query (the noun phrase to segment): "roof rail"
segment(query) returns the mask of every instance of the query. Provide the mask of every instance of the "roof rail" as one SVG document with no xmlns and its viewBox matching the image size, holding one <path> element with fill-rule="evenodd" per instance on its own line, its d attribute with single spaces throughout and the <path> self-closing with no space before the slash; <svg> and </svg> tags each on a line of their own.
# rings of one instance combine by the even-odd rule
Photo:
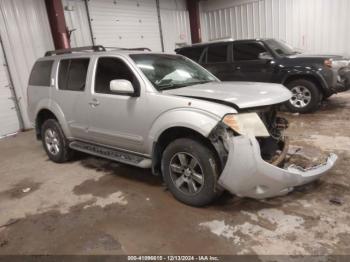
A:
<svg viewBox="0 0 350 262">
<path fill-rule="evenodd" d="M 128 51 L 126 50 L 133 51 L 151 51 L 151 49 L 146 47 L 129 48 L 113 47 L 105 47 L 106 49 L 117 50 L 124 50 Z"/>
<path fill-rule="evenodd" d="M 62 49 L 50 51 L 47 51 L 45 54 L 45 56 L 49 56 L 65 54 L 76 52 L 89 51 L 98 52 L 102 51 L 106 51 L 105 47 L 101 45 L 96 45 L 94 46 L 88 46 L 73 48 Z"/>
<path fill-rule="evenodd" d="M 146 47 L 140 47 L 138 48 L 124 48 L 124 50 L 137 51 L 151 51 L 151 49 Z"/>
</svg>

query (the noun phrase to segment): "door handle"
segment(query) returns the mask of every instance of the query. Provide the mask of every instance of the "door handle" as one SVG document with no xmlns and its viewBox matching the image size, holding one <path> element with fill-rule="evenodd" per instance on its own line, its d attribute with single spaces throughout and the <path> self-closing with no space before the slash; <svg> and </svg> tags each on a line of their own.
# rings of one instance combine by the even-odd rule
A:
<svg viewBox="0 0 350 262">
<path fill-rule="evenodd" d="M 235 68 L 234 66 L 235 70 L 240 70 L 242 68 L 239 66 L 235 66 Z"/>
<path fill-rule="evenodd" d="M 89 101 L 89 105 L 92 107 L 95 107 L 99 105 L 100 103 L 97 99 L 93 99 L 90 103 Z"/>
</svg>

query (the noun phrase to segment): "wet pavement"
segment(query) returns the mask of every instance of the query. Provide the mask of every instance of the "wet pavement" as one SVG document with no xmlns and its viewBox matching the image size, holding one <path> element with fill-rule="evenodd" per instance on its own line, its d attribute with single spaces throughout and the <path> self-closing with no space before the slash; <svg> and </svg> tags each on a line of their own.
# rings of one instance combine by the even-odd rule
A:
<svg viewBox="0 0 350 262">
<path fill-rule="evenodd" d="M 33 130 L 0 140 L 0 254 L 218 254 L 350 254 L 350 151 L 350 91 L 333 97 L 323 103 L 321 110 L 313 114 L 303 115 L 284 113 L 290 122 L 289 133 L 292 145 L 297 148 L 307 146 L 315 152 L 334 152 L 338 154 L 339 159 L 334 169 L 319 181 L 298 189 L 286 196 L 262 201 L 238 198 L 226 193 L 210 206 L 203 208 L 193 208 L 180 203 L 174 199 L 164 186 L 160 178 L 154 176 L 148 171 L 81 154 L 75 161 L 64 164 L 56 164 L 48 160 L 40 142 L 35 140 Z"/>
</svg>

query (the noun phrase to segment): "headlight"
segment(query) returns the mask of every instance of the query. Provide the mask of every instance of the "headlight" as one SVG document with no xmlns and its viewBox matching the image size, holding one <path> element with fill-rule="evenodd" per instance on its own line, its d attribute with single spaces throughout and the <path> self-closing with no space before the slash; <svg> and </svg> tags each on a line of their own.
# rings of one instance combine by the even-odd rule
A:
<svg viewBox="0 0 350 262">
<path fill-rule="evenodd" d="M 347 59 L 342 60 L 338 60 L 328 59 L 324 61 L 325 66 L 330 67 L 328 68 L 333 68 L 337 69 L 350 66 L 350 60 L 345 60 Z"/>
<path fill-rule="evenodd" d="M 270 136 L 270 135 L 264 124 L 260 118 L 256 113 L 243 113 L 241 114 L 229 114 L 224 117 L 222 121 L 229 127 L 236 132 L 242 135 L 252 135 L 256 137 L 266 137 Z"/>
</svg>

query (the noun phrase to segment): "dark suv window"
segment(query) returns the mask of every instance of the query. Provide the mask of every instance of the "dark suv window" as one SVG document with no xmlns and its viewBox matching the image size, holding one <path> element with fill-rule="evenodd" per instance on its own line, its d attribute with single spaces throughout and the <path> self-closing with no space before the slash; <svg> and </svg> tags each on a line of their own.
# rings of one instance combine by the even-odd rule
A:
<svg viewBox="0 0 350 262">
<path fill-rule="evenodd" d="M 101 57 L 103 58 L 99 58 L 96 72 L 95 81 L 95 92 L 98 93 L 111 94 L 115 94 L 110 91 L 110 81 L 120 79 L 128 80 L 132 83 L 135 90 L 139 90 L 139 83 L 134 74 L 131 70 L 121 59 L 115 58 L 105 57 Z"/>
<path fill-rule="evenodd" d="M 80 58 L 78 59 L 69 59 L 61 60 L 59 67 L 58 84 L 58 88 L 61 90 L 80 91 L 84 91 L 86 82 L 86 78 L 89 64 L 89 58 Z"/>
<path fill-rule="evenodd" d="M 204 49 L 204 47 L 193 47 L 189 48 L 180 49 L 178 53 L 191 59 L 194 61 L 198 62 Z"/>
<path fill-rule="evenodd" d="M 259 54 L 263 52 L 266 52 L 266 50 L 261 44 L 257 43 L 234 43 L 233 46 L 233 52 L 234 60 L 237 61 L 254 60 L 258 60 L 259 58 Z"/>
<path fill-rule="evenodd" d="M 212 45 L 208 47 L 207 56 L 207 63 L 214 63 L 227 62 L 227 45 Z"/>
<path fill-rule="evenodd" d="M 29 80 L 29 85 L 38 86 L 50 86 L 50 79 L 53 62 L 52 60 L 50 61 L 39 61 L 34 64 Z"/>
</svg>

